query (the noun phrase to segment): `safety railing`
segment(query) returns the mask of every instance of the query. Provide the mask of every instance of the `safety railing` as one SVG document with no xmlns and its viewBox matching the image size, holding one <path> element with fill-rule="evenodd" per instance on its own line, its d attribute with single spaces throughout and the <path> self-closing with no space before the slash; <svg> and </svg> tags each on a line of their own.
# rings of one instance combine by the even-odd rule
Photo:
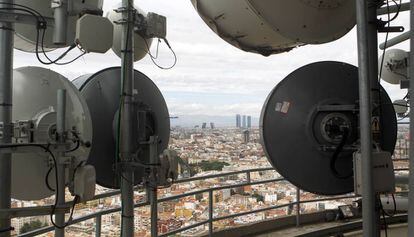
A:
<svg viewBox="0 0 414 237">
<path fill-rule="evenodd" d="M 208 193 L 208 219 L 203 221 L 176 229 L 169 232 L 158 235 L 158 233 L 152 233 L 152 236 L 159 236 L 161 237 L 174 235 L 203 225 L 208 225 L 208 232 L 211 237 L 214 232 L 214 222 L 238 217 L 251 214 L 263 212 L 276 209 L 296 206 L 296 223 L 298 227 L 300 224 L 300 216 L 301 204 L 308 203 L 357 198 L 353 195 L 348 195 L 314 199 L 300 201 L 300 189 L 296 189 L 296 201 L 287 204 L 279 205 L 274 205 L 262 208 L 239 213 L 216 217 L 214 215 L 214 210 L 213 206 L 214 202 L 214 192 L 226 189 L 231 189 L 249 186 L 286 181 L 285 179 L 280 178 L 252 181 L 251 176 L 252 173 L 259 172 L 271 171 L 275 169 L 269 167 L 222 173 L 204 176 L 194 177 L 177 180 L 176 184 L 209 179 L 220 178 L 236 175 L 246 175 L 246 180 L 238 184 L 224 185 L 217 187 L 213 187 L 192 191 L 177 195 L 159 198 L 156 202 L 159 203 L 176 200 L 186 197 L 207 193 Z M 69 223 L 68 227 L 85 221 L 94 219 L 95 223 L 95 236 L 101 236 L 102 222 L 102 216 L 114 213 L 121 212 L 121 207 L 117 207 L 99 211 L 74 219 Z M 47 233 L 54 230 L 54 226 L 49 226 L 19 235 L 23 237 L 29 237 Z M 119 195 L 120 191 L 113 191 L 97 195 L 93 200 L 97 200 L 114 196 Z M 135 204 L 135 208 L 143 207 L 151 205 L 148 199 L 144 202 Z M 39 215 L 38 213 L 30 213 L 29 215 L 34 216 Z M 158 223 L 150 223 L 154 225 Z"/>
</svg>

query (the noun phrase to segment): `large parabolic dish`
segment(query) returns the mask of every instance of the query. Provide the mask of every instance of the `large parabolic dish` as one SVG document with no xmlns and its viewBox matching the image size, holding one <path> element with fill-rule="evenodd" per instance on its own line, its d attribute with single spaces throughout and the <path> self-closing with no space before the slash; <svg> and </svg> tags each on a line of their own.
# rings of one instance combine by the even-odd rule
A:
<svg viewBox="0 0 414 237">
<path fill-rule="evenodd" d="M 262 110 L 260 122 L 260 128 L 262 140 L 267 157 L 276 170 L 290 182 L 303 190 L 318 194 L 327 195 L 345 194 L 353 191 L 353 152 L 359 148 L 359 120 L 358 71 L 357 67 L 348 64 L 337 62 L 318 62 L 300 68 L 289 75 L 276 86 L 268 97 Z M 397 129 L 396 115 L 391 101 L 384 89 L 381 88 L 381 106 L 373 109 L 381 115 L 373 125 L 380 127 L 379 132 L 381 136 L 377 142 L 383 150 L 393 153 L 396 141 Z M 334 153 L 343 141 L 344 145 L 335 159 Z M 346 128 L 346 139 L 342 140 Z"/>
<path fill-rule="evenodd" d="M 24 67 L 13 70 L 13 121 L 33 120 L 36 132 L 35 137 L 35 142 L 46 144 L 53 141 L 54 137 L 51 133 L 56 124 L 57 89 L 65 89 L 67 94 L 66 115 L 66 128 L 70 129 L 75 128 L 80 138 L 84 141 L 92 142 L 92 123 L 87 104 L 83 99 L 76 87 L 67 79 L 63 76 L 53 71 L 44 68 L 36 67 Z M 55 192 L 48 189 L 45 180 L 49 169 L 54 165 L 48 153 L 42 151 L 35 153 L 14 153 L 12 160 L 12 197 L 16 199 L 25 200 L 36 200 L 48 197 Z M 88 158 L 90 149 L 84 146 L 80 146 L 76 151 L 65 153 L 69 157 L 71 156 L 76 157 L 75 163 L 85 162 Z M 53 188 L 55 184 L 54 170 L 48 177 L 49 183 Z"/>
<path fill-rule="evenodd" d="M 118 189 L 120 186 L 120 174 L 115 171 L 116 155 L 116 127 L 120 102 L 121 80 L 121 68 L 116 67 L 103 70 L 92 75 L 85 75 L 73 81 L 76 87 L 78 87 L 82 95 L 85 99 L 90 110 L 93 124 L 93 145 L 88 163 L 94 166 L 96 170 L 96 180 L 99 185 L 109 188 Z M 168 147 L 170 131 L 170 119 L 166 103 L 161 93 L 155 84 L 146 76 L 138 71 L 134 71 L 134 84 L 137 101 L 142 103 L 148 107 L 150 111 L 147 115 L 145 127 L 148 134 L 144 134 L 147 140 L 152 135 L 157 135 L 160 140 L 157 148 L 159 155 Z M 148 146 L 142 146 L 141 151 L 137 154 L 137 158 L 136 162 L 143 163 L 149 163 L 149 151 Z M 135 170 L 134 177 L 134 184 L 139 184 L 142 180 L 145 171 L 143 167 L 139 167 Z"/>
<path fill-rule="evenodd" d="M 352 29 L 356 23 L 355 1 L 345 0 L 231 0 L 191 0 L 194 6 L 201 17 L 210 28 L 223 39 L 236 47 L 249 52 L 259 53 L 266 56 L 291 50 L 296 47 L 306 44 L 320 44 L 330 42 L 340 38 Z"/>
</svg>

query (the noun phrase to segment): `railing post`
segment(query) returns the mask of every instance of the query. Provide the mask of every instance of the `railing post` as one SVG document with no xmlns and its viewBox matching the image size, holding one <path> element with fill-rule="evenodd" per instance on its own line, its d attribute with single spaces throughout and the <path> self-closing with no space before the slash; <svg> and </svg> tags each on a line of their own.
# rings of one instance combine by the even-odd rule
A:
<svg viewBox="0 0 414 237">
<path fill-rule="evenodd" d="M 251 175 L 250 171 L 247 171 L 246 174 L 247 179 L 247 183 L 251 183 Z"/>
<path fill-rule="evenodd" d="M 101 223 L 102 219 L 102 215 L 97 215 L 95 218 L 95 237 L 100 237 L 101 235 L 101 228 L 102 224 Z"/>
<path fill-rule="evenodd" d="M 213 190 L 209 190 L 209 218 L 208 222 L 209 226 L 209 237 L 212 237 L 213 235 L 214 230 L 213 229 L 213 217 L 214 219 L 213 212 L 214 214 L 213 207 L 213 202 L 214 204 L 213 195 Z"/>
<path fill-rule="evenodd" d="M 296 208 L 297 206 L 296 215 L 296 226 L 299 227 L 300 225 L 300 211 L 301 207 L 300 194 L 301 191 L 300 188 L 297 188 L 296 191 L 296 203 L 297 201 Z"/>
<path fill-rule="evenodd" d="M 410 112 L 409 147 L 408 157 L 409 159 L 409 193 L 408 222 L 408 236 L 414 236 L 414 122 L 411 121 L 414 119 L 414 113 Z M 414 28 L 411 29 L 410 39 L 411 38 L 410 44 L 411 48 L 410 55 L 410 64 L 409 71 L 410 75 L 409 78 L 413 78 L 414 76 Z M 411 11 L 410 12 L 410 23 L 411 27 L 412 27 L 414 26 L 414 1 L 411 1 L 410 6 Z M 410 88 L 409 90 L 411 97 L 414 91 L 414 83 L 410 81 Z M 414 103 L 410 103 L 410 111 L 413 111 L 414 107 Z M 407 147 L 407 142 L 406 145 Z"/>
</svg>

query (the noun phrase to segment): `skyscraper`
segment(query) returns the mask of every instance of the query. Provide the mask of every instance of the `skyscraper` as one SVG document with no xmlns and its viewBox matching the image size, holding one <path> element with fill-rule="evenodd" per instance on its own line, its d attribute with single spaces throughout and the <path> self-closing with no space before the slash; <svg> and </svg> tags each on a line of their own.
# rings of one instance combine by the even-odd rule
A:
<svg viewBox="0 0 414 237">
<path fill-rule="evenodd" d="M 252 122 L 251 124 L 252 120 L 252 117 L 251 116 L 247 116 L 247 128 L 251 128 L 252 126 Z"/>
<path fill-rule="evenodd" d="M 243 115 L 242 118 L 242 127 L 245 128 L 247 127 L 246 120 L 246 115 Z"/>
<path fill-rule="evenodd" d="M 206 129 L 207 127 L 207 123 L 203 122 L 205 123 L 202 123 L 202 129 Z"/>
<path fill-rule="evenodd" d="M 210 124 L 210 128 L 213 129 L 215 129 L 215 123 L 211 122 Z"/>
<path fill-rule="evenodd" d="M 238 114 L 236 116 L 236 127 L 239 128 L 241 127 L 241 116 L 242 115 Z"/>
</svg>

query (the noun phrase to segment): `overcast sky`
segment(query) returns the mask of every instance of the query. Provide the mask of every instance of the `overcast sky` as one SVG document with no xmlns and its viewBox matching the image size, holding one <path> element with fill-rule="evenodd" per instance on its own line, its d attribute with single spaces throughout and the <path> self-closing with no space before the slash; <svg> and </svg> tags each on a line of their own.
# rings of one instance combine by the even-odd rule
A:
<svg viewBox="0 0 414 237">
<path fill-rule="evenodd" d="M 301 47 L 290 52 L 266 57 L 242 51 L 228 44 L 220 38 L 206 26 L 192 6 L 190 0 L 135 0 L 136 4 L 146 11 L 151 11 L 168 17 L 168 38 L 178 57 L 177 66 L 168 71 L 159 69 L 152 64 L 148 57 L 139 62 L 135 63 L 135 69 L 143 72 L 155 82 L 165 96 L 171 114 L 180 116 L 191 115 L 232 116 L 237 113 L 248 114 L 258 117 L 266 97 L 277 83 L 294 70 L 309 63 L 326 60 L 341 61 L 357 65 L 356 31 L 354 29 L 344 37 L 334 42 L 322 45 Z M 69 66 L 51 66 L 50 68 L 66 76 L 71 80 L 81 75 L 96 72 L 107 67 L 120 65 L 120 59 L 111 51 L 105 55 L 91 54 L 85 56 Z M 32 65 L 43 66 L 36 61 L 35 55 L 15 51 L 15 67 Z M 162 43 L 159 64 L 167 66 L 173 62 L 173 57 L 166 47 Z M 396 86 L 392 86 L 384 82 L 383 84 L 393 99 L 401 98 L 406 94 Z M 405 12 L 395 23 L 408 27 L 409 17 Z M 111 0 L 105 0 L 104 6 L 105 10 L 111 9 L 119 1 Z M 397 46 L 408 50 L 408 43 Z M 50 55 L 59 55 L 62 51 L 57 50 Z M 380 40 L 385 37 L 381 35 Z"/>
</svg>

